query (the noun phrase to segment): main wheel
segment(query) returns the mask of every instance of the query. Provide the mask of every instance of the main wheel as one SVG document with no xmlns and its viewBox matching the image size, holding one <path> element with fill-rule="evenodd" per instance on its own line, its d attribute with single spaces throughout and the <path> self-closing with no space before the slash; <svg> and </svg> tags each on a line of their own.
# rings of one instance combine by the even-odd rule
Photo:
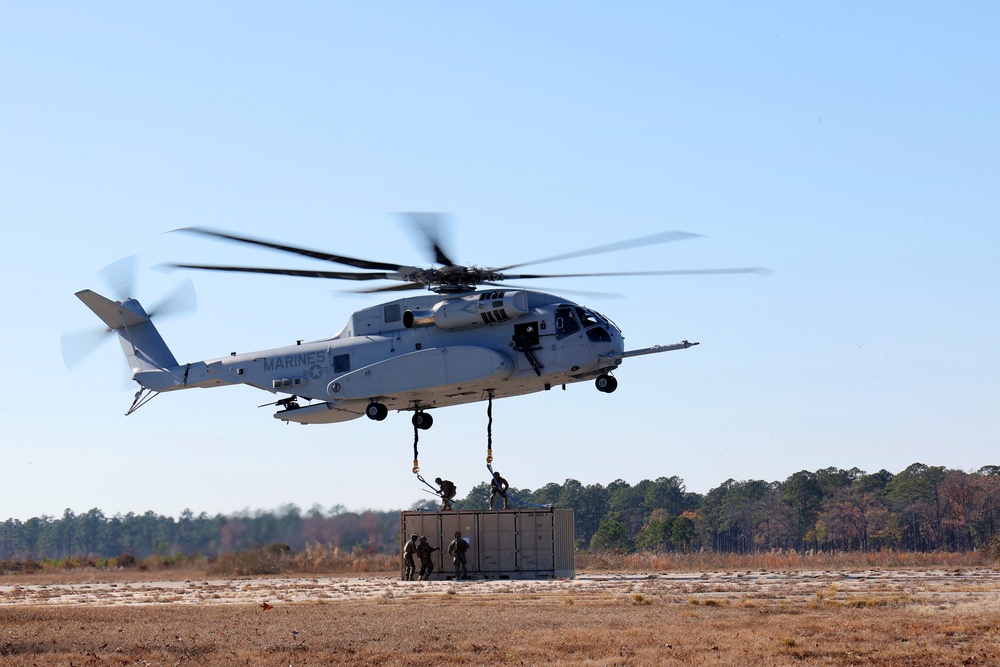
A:
<svg viewBox="0 0 1000 667">
<path fill-rule="evenodd" d="M 416 412 L 411 419 L 413 425 L 417 428 L 423 430 L 429 429 L 433 424 L 433 417 L 425 412 Z"/>
<path fill-rule="evenodd" d="M 388 410 L 384 404 L 373 402 L 366 407 L 366 416 L 370 419 L 377 421 L 383 421 L 387 416 Z"/>
<path fill-rule="evenodd" d="M 595 385 L 598 390 L 604 393 L 612 393 L 617 389 L 618 383 L 616 379 L 612 376 L 604 374 L 595 379 Z"/>
</svg>

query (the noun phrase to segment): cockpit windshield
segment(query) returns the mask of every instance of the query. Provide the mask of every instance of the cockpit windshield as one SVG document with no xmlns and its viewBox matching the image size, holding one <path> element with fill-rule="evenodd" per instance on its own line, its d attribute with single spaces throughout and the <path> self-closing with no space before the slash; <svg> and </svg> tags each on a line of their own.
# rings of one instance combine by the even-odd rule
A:
<svg viewBox="0 0 1000 667">
<path fill-rule="evenodd" d="M 555 310 L 555 319 L 556 339 L 562 339 L 583 329 L 589 329 L 598 325 L 602 325 L 602 331 L 607 335 L 606 329 L 609 325 L 606 319 L 589 309 L 577 306 L 561 306 Z"/>
<path fill-rule="evenodd" d="M 586 328 L 599 324 L 607 324 L 603 317 L 596 313 L 585 308 L 578 307 L 576 310 L 585 329 Z"/>
</svg>

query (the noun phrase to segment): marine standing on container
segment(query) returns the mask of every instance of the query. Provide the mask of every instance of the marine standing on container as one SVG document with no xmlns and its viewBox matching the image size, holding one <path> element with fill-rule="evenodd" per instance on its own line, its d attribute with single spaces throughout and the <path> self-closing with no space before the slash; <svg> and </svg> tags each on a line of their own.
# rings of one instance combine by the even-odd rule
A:
<svg viewBox="0 0 1000 667">
<path fill-rule="evenodd" d="M 491 486 L 489 502 L 489 509 L 493 509 L 495 497 L 499 495 L 503 497 L 503 509 L 509 509 L 509 501 L 507 493 L 509 486 L 508 481 L 495 471 L 491 482 Z"/>
<path fill-rule="evenodd" d="M 448 552 L 453 558 L 455 570 L 455 580 L 459 579 L 461 570 L 461 578 L 468 579 L 467 568 L 466 552 L 470 546 L 463 537 L 460 531 L 454 532 L 454 539 L 450 544 L 448 548 Z"/>
<path fill-rule="evenodd" d="M 427 542 L 426 536 L 420 536 L 419 541 L 416 548 L 416 552 L 420 562 L 420 568 L 418 580 L 429 580 L 429 576 L 433 571 L 433 563 L 431 557 L 432 553 L 439 549 L 436 547 L 431 547 Z"/>
<path fill-rule="evenodd" d="M 438 493 L 442 500 L 442 511 L 448 511 L 452 510 L 451 502 L 457 493 L 457 489 L 454 483 L 449 480 L 443 480 L 439 477 L 434 479 L 439 487 Z"/>
<path fill-rule="evenodd" d="M 417 551 L 417 545 L 418 535 L 414 533 L 410 537 L 409 541 L 404 545 L 403 552 L 403 558 L 405 570 L 404 575 L 404 580 L 409 581 L 411 580 L 416 571 L 414 556 Z"/>
</svg>

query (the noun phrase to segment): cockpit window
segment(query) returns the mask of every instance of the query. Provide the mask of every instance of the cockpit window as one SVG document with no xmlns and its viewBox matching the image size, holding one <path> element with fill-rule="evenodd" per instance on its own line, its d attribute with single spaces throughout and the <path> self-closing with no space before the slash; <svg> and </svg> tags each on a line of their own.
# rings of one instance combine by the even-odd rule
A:
<svg viewBox="0 0 1000 667">
<path fill-rule="evenodd" d="M 578 307 L 576 310 L 582 323 L 585 328 L 598 324 L 606 324 L 606 321 L 601 316 L 594 312 L 584 308 Z"/>
<path fill-rule="evenodd" d="M 562 339 L 580 330 L 581 327 L 577 313 L 575 309 L 570 307 L 558 307 L 555 312 L 555 319 L 556 339 Z"/>
<path fill-rule="evenodd" d="M 586 332 L 588 339 L 593 342 L 611 342 L 611 337 L 606 328 L 598 326 L 589 328 Z"/>
<path fill-rule="evenodd" d="M 583 329 L 588 329 L 588 335 L 593 340 L 610 340 L 606 329 L 610 326 L 607 320 L 599 314 L 586 308 L 578 306 L 561 306 L 555 310 L 555 317 L 556 339 L 562 339 Z M 600 325 L 600 331 L 605 335 L 597 334 L 597 338 L 590 334 L 590 330 Z"/>
</svg>

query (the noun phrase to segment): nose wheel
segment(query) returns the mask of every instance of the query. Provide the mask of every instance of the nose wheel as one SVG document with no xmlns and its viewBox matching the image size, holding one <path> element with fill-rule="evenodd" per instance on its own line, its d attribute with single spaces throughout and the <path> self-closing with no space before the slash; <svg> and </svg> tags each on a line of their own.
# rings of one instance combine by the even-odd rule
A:
<svg viewBox="0 0 1000 667">
<path fill-rule="evenodd" d="M 606 374 L 604 374 L 595 379 L 595 385 L 598 390 L 604 393 L 612 393 L 618 388 L 618 382 L 616 378 Z"/>
<path fill-rule="evenodd" d="M 370 420 L 381 421 L 387 417 L 388 411 L 387 407 L 383 404 L 376 402 L 372 402 L 367 406 L 365 414 Z"/>
</svg>

